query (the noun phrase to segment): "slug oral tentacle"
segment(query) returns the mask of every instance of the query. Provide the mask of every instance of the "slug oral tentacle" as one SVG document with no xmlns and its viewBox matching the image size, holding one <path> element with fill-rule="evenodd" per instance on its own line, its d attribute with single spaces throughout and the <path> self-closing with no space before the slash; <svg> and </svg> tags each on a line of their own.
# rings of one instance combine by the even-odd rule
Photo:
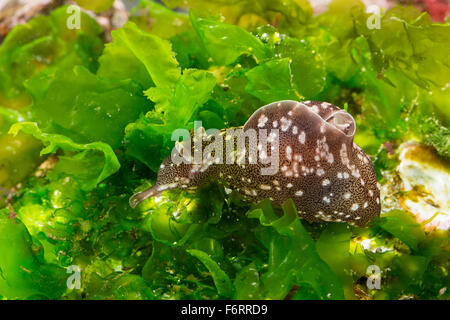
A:
<svg viewBox="0 0 450 320">
<path fill-rule="evenodd" d="M 217 145 L 210 147 L 211 139 L 202 137 L 201 149 L 206 152 L 199 162 L 175 163 L 171 156 L 164 160 L 158 172 L 157 182 L 153 187 L 130 198 L 130 205 L 134 207 L 147 198 L 155 196 L 166 190 L 175 189 L 189 190 L 213 180 L 219 180 L 229 189 L 234 189 L 253 201 L 257 201 L 267 198 L 280 205 L 290 198 L 294 199 L 300 217 L 313 222 L 327 221 L 352 223 L 363 226 L 373 217 L 380 214 L 379 188 L 371 160 L 353 141 L 356 128 L 355 120 L 349 113 L 327 102 L 307 101 L 303 102 L 289 101 L 280 101 L 262 107 L 253 113 L 243 127 L 237 128 L 225 129 L 214 135 Z M 176 145 L 176 151 L 191 151 L 195 153 L 195 143 Z M 239 145 L 239 138 L 232 135 L 239 131 L 243 137 Z M 183 156 L 184 160 L 192 158 Z M 219 156 L 223 153 L 222 162 Z"/>
<path fill-rule="evenodd" d="M 135 194 L 130 198 L 129 202 L 131 207 L 134 208 L 142 202 L 147 199 L 152 197 L 156 196 L 162 192 L 163 191 L 157 191 L 157 188 L 154 186 L 142 192 Z"/>
</svg>

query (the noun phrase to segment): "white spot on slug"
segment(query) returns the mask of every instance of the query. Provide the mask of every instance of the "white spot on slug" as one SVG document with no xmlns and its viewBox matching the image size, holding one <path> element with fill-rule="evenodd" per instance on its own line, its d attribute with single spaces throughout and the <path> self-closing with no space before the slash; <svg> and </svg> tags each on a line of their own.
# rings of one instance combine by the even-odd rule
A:
<svg viewBox="0 0 450 320">
<path fill-rule="evenodd" d="M 281 124 L 281 130 L 284 132 L 288 130 L 292 123 L 292 120 L 288 119 L 287 119 L 284 117 L 283 116 L 280 120 Z"/>
<path fill-rule="evenodd" d="M 325 132 L 325 125 L 321 125 L 320 129 L 320 133 L 324 134 Z"/>
<path fill-rule="evenodd" d="M 286 149 L 286 155 L 288 160 L 291 161 L 292 159 L 292 150 L 291 146 L 287 146 Z"/>
<path fill-rule="evenodd" d="M 267 116 L 265 116 L 264 114 L 260 116 L 258 120 L 258 126 L 259 128 L 263 128 L 267 122 L 268 120 Z"/>
<path fill-rule="evenodd" d="M 329 153 L 327 159 L 328 163 L 333 164 L 334 162 L 334 157 L 332 153 Z"/>
<path fill-rule="evenodd" d="M 306 138 L 306 134 L 303 130 L 298 136 L 299 141 L 301 144 L 305 144 Z"/>
</svg>

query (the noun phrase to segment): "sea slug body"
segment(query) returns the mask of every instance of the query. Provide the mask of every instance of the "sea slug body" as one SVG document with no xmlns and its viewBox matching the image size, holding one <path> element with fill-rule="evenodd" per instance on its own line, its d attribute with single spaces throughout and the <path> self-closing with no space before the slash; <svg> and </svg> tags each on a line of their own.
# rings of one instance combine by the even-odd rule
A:
<svg viewBox="0 0 450 320">
<path fill-rule="evenodd" d="M 241 129 L 245 133 L 254 130 L 257 141 L 262 141 L 266 136 L 268 143 L 250 143 L 251 134 L 246 135 L 245 148 L 236 150 L 234 163 L 216 161 L 217 150 L 206 157 L 199 163 L 174 163 L 170 156 L 164 160 L 159 170 L 157 180 L 153 187 L 135 195 L 130 200 L 130 205 L 134 207 L 147 198 L 157 195 L 163 191 L 173 189 L 191 189 L 212 180 L 221 180 L 227 188 L 238 191 L 253 201 L 258 201 L 269 197 L 274 204 L 282 205 L 287 199 L 292 198 L 298 210 L 300 218 L 313 222 L 346 222 L 363 226 L 372 218 L 380 213 L 379 189 L 372 162 L 362 149 L 353 142 L 356 126 L 353 117 L 345 111 L 329 103 L 312 101 L 297 102 L 288 100 L 273 103 L 260 108 L 252 115 Z M 268 174 L 262 174 L 263 170 L 274 164 L 268 162 L 276 153 L 277 159 L 277 170 Z M 179 151 L 194 150 L 194 144 L 185 146 L 179 142 L 175 148 Z M 215 136 L 230 140 L 226 128 Z M 223 142 L 223 154 L 230 155 Z M 203 139 L 203 150 L 206 146 L 208 139 Z"/>
</svg>

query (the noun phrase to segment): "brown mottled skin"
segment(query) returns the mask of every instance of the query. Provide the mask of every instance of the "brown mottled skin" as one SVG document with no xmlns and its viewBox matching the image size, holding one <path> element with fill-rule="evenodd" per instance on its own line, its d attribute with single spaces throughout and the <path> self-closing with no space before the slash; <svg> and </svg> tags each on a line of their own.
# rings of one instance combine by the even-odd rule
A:
<svg viewBox="0 0 450 320">
<path fill-rule="evenodd" d="M 245 164 L 217 164 L 204 161 L 201 165 L 186 164 L 174 165 L 170 156 L 164 160 L 159 170 L 156 184 L 151 188 L 132 197 L 129 202 L 133 207 L 145 199 L 156 195 L 167 189 L 190 189 L 212 180 L 220 180 L 229 188 L 238 191 L 255 202 L 269 197 L 275 203 L 281 206 L 289 197 L 293 199 L 300 217 L 313 222 L 325 221 L 346 222 L 364 226 L 371 218 L 380 214 L 379 188 L 371 160 L 353 141 L 355 123 L 351 115 L 339 108 L 326 102 L 311 102 L 281 101 L 270 104 L 259 109 L 251 116 L 243 127 L 244 131 L 251 129 L 266 129 L 268 134 L 274 129 L 278 129 L 279 139 L 279 171 L 273 175 L 261 175 L 261 167 L 271 166 L 260 162 L 260 152 L 257 164 L 248 164 L 249 148 L 257 148 L 246 143 Z M 270 144 L 266 155 L 271 155 Z M 211 142 L 203 142 L 203 147 Z M 226 136 L 223 129 L 221 137 Z M 226 144 L 224 139 L 224 158 Z"/>
</svg>

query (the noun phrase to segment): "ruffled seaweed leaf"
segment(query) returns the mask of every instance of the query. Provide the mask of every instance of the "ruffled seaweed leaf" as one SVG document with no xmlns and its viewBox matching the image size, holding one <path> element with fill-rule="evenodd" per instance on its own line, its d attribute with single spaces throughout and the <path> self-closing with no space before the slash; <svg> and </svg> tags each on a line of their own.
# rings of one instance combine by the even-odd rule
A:
<svg viewBox="0 0 450 320">
<path fill-rule="evenodd" d="M 73 177 L 80 182 L 83 189 L 88 190 L 92 189 L 99 183 L 119 170 L 120 164 L 116 156 L 110 146 L 104 143 L 99 142 L 95 142 L 87 144 L 79 144 L 64 136 L 55 134 L 48 134 L 41 131 L 35 122 L 21 122 L 13 125 L 8 133 L 15 135 L 20 131 L 30 134 L 42 141 L 45 146 L 41 151 L 41 155 L 51 154 L 56 152 L 60 149 L 64 150 L 66 155 L 61 157 L 53 172 L 54 175 L 62 174 L 66 174 Z"/>
</svg>

